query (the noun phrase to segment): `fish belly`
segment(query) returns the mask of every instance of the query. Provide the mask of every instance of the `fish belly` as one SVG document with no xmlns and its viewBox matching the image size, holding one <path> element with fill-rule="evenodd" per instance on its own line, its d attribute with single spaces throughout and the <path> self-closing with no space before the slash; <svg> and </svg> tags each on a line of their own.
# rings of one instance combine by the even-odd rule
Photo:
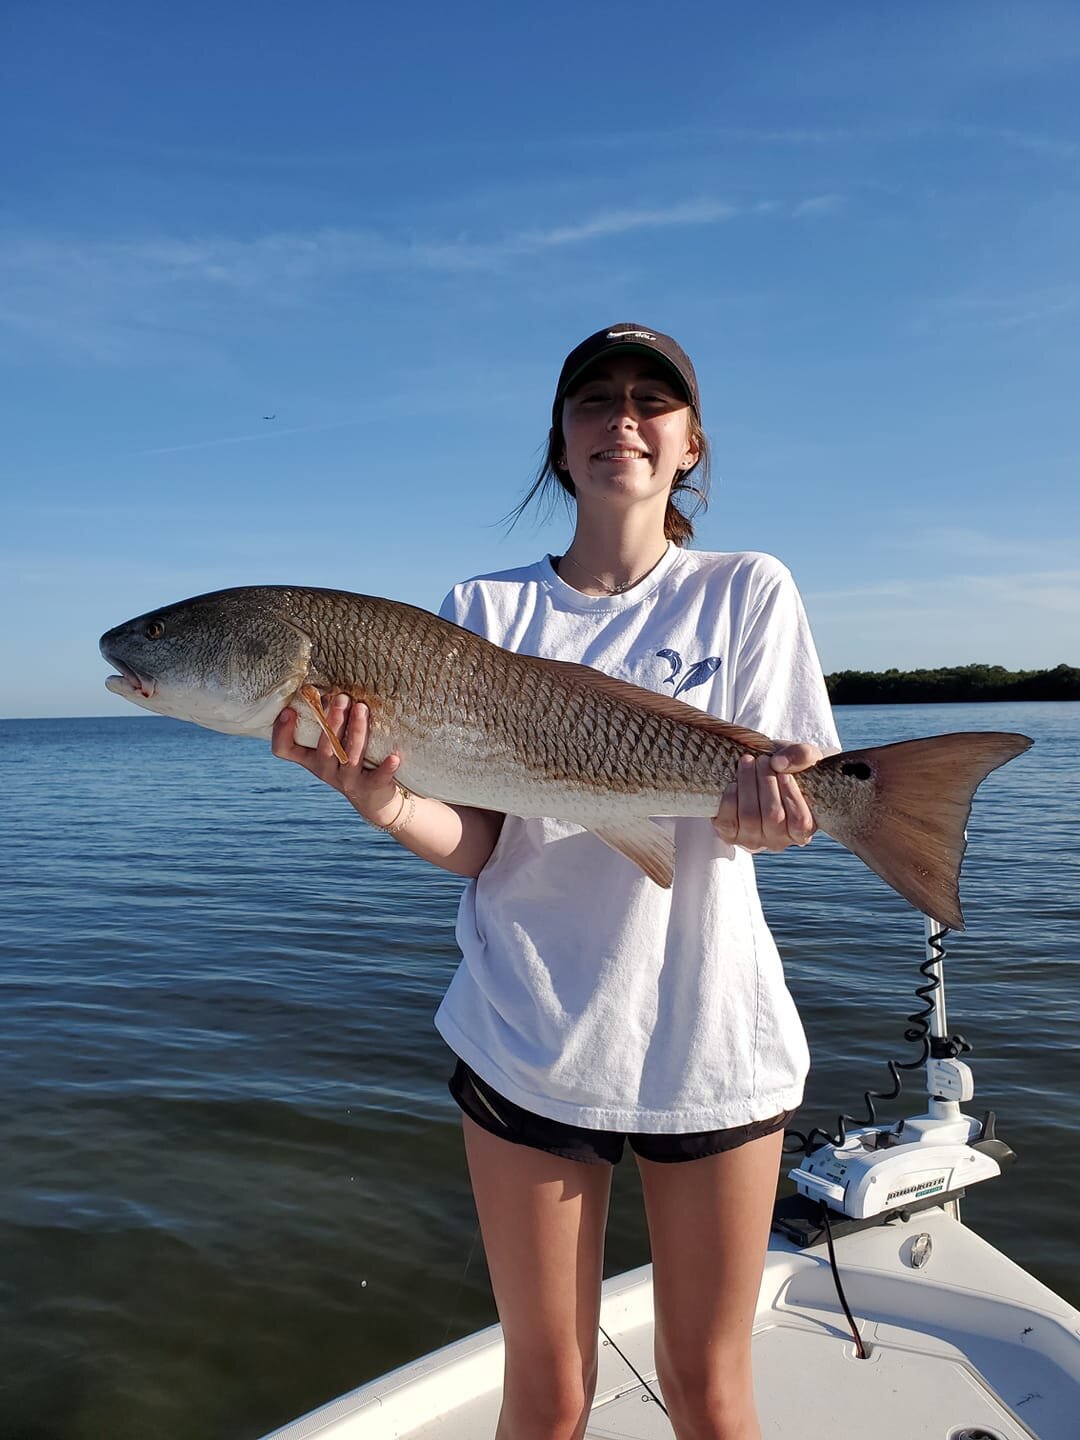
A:
<svg viewBox="0 0 1080 1440">
<path fill-rule="evenodd" d="M 592 829 L 640 818 L 668 816 L 681 817 L 712 817 L 719 809 L 719 794 L 651 787 L 625 791 L 566 777 L 538 775 L 524 767 L 451 756 L 446 750 L 428 754 L 423 747 L 402 747 L 405 755 L 397 778 L 417 793 L 445 801 L 530 818 L 546 817 L 571 821 Z"/>
</svg>

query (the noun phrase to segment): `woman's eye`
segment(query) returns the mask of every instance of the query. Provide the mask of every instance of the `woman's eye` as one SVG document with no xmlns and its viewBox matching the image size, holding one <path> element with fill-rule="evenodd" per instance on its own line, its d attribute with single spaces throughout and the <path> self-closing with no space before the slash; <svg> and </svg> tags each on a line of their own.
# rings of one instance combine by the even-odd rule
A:
<svg viewBox="0 0 1080 1440">
<path fill-rule="evenodd" d="M 663 408 L 675 406 L 681 403 L 668 391 L 649 391 L 632 394 L 632 403 L 650 408 Z M 601 391 L 579 393 L 575 398 L 576 405 L 583 409 L 601 408 L 612 403 L 612 396 Z"/>
</svg>

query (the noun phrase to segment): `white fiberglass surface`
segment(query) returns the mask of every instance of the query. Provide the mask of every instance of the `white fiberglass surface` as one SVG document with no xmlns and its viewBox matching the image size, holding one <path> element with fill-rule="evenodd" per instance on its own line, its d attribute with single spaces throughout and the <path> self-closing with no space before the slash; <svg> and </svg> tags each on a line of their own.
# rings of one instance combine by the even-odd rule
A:
<svg viewBox="0 0 1080 1440">
<path fill-rule="evenodd" d="M 846 1237 L 837 1246 L 842 1282 L 868 1355 L 860 1360 L 839 1304 L 824 1250 L 801 1251 L 774 1239 L 762 1285 L 754 1338 L 755 1382 L 765 1440 L 840 1440 L 872 1434 L 875 1440 L 950 1440 L 966 1431 L 1000 1440 L 1076 1440 L 1080 1390 L 1080 1314 L 977 1237 L 937 1211 L 902 1225 L 876 1228 Z M 485 1440 L 495 1434 L 503 1352 L 497 1327 L 416 1362 L 281 1430 L 272 1440 Z M 673 1433 L 660 1405 L 652 1355 L 652 1275 L 646 1267 L 606 1283 L 597 1399 L 587 1434 L 593 1440 L 666 1440 Z M 921 1271 L 910 1264 L 913 1236 L 930 1235 L 930 1259 Z"/>
</svg>

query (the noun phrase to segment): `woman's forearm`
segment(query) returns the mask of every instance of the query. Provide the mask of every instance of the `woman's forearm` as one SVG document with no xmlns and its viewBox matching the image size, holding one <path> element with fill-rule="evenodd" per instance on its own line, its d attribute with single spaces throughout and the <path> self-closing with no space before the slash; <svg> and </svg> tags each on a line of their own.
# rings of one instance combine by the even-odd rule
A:
<svg viewBox="0 0 1080 1440">
<path fill-rule="evenodd" d="M 494 849 L 505 817 L 501 813 L 462 806 L 452 806 L 436 800 L 410 794 L 406 795 L 399 790 L 392 801 L 373 814 L 366 813 L 349 797 L 357 811 L 374 826 L 388 830 L 399 844 L 421 858 L 454 874 L 475 878 L 483 868 Z"/>
</svg>

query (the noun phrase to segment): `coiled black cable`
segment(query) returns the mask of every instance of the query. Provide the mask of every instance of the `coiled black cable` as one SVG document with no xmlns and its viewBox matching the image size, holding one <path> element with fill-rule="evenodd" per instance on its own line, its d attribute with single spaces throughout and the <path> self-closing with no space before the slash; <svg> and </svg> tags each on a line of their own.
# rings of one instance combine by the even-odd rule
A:
<svg viewBox="0 0 1080 1440">
<path fill-rule="evenodd" d="M 868 1089 L 863 1093 L 867 1116 L 860 1118 L 844 1114 L 838 1115 L 836 1135 L 815 1126 L 807 1136 L 793 1129 L 785 1130 L 784 1153 L 791 1155 L 809 1153 L 825 1145 L 842 1146 L 846 1141 L 848 1125 L 858 1128 L 875 1126 L 877 1116 L 874 1101 L 890 1101 L 897 1098 L 902 1090 L 901 1071 L 921 1068 L 933 1051 L 940 1050 L 940 1054 L 955 1055 L 971 1048 L 961 1035 L 951 1036 L 941 1041 L 931 1042 L 929 1018 L 935 1009 L 933 996 L 942 983 L 940 975 L 932 968 L 945 958 L 946 953 L 943 942 L 950 930 L 943 925 L 927 936 L 927 944 L 933 953 L 918 966 L 927 983 L 916 987 L 915 995 L 922 1003 L 922 1008 L 908 1015 L 903 1040 L 921 1046 L 917 1058 L 907 1061 L 889 1060 L 885 1062 L 892 1081 L 892 1088 L 884 1093 Z M 789 1138 L 797 1143 L 789 1146 Z"/>
</svg>

